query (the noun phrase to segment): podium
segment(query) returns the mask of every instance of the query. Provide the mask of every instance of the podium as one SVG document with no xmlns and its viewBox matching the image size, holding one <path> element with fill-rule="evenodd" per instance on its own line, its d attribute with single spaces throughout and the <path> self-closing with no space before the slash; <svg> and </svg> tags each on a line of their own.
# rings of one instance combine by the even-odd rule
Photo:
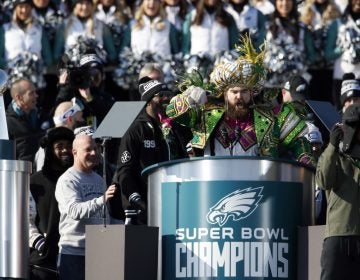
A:
<svg viewBox="0 0 360 280">
<path fill-rule="evenodd" d="M 299 226 L 313 225 L 315 220 L 314 194 L 313 181 L 314 170 L 293 161 L 254 157 L 205 157 L 167 162 L 151 166 L 144 170 L 143 174 L 148 176 L 148 225 L 159 227 L 159 252 L 158 279 L 171 280 L 180 278 L 195 279 L 279 279 L 297 279 L 297 231 Z"/>
<path fill-rule="evenodd" d="M 86 280 L 96 280 L 100 279 L 113 280 L 125 280 L 129 279 L 144 280 L 157 279 L 158 243 L 158 228 L 139 225 L 132 225 L 126 226 L 122 224 L 112 225 L 86 225 L 86 231 L 85 270 Z M 130 125 L 144 106 L 146 102 L 142 101 L 130 102 L 116 102 L 106 116 L 92 137 L 105 140 L 123 137 Z M 113 205 L 110 201 L 110 206 L 114 213 L 121 208 L 121 201 L 113 200 Z M 106 162 L 105 156 L 107 152 L 104 152 L 104 162 Z M 105 175 L 103 180 L 107 181 Z M 102 173 L 106 174 L 105 169 Z"/>
<path fill-rule="evenodd" d="M 86 225 L 86 245 L 85 270 L 86 280 L 125 280 L 129 279 L 146 280 L 156 279 L 157 271 L 158 228 L 150 227 L 143 225 L 132 225 L 128 226 L 122 225 L 110 225 L 105 227 L 102 225 Z"/>
</svg>

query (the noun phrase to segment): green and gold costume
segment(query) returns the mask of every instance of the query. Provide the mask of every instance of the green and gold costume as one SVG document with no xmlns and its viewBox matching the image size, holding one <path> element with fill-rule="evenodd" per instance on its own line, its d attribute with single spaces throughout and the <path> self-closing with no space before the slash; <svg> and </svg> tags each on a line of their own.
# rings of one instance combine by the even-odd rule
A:
<svg viewBox="0 0 360 280">
<path fill-rule="evenodd" d="M 294 159 L 307 164 L 313 164 L 313 158 L 310 146 L 307 140 L 303 137 L 307 131 L 307 124 L 297 116 L 289 106 L 283 106 L 278 108 L 272 109 L 255 108 L 253 111 L 253 125 L 255 129 L 257 142 L 260 156 L 279 157 L 279 149 L 285 149 L 290 151 Z M 201 106 L 197 106 L 191 105 L 187 95 L 183 94 L 179 94 L 172 99 L 167 109 L 167 114 L 170 118 L 183 125 L 191 128 L 193 133 L 192 146 L 199 149 L 204 149 L 210 138 L 223 118 L 224 114 L 224 106 L 220 104 L 207 103 Z"/>
</svg>

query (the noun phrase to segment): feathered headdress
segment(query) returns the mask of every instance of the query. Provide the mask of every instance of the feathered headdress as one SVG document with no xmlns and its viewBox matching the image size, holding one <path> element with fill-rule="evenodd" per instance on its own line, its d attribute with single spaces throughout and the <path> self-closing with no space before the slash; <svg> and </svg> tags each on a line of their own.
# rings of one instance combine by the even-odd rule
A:
<svg viewBox="0 0 360 280">
<path fill-rule="evenodd" d="M 267 71 L 263 63 L 265 51 L 264 52 L 265 47 L 262 45 L 259 52 L 256 51 L 249 36 L 247 35 L 241 37 L 240 44 L 235 47 L 240 56 L 235 61 L 223 63 L 215 65 L 214 69 L 210 75 L 210 82 L 216 86 L 216 95 L 221 96 L 226 88 L 232 85 L 243 85 L 257 92 L 260 90 L 266 77 Z"/>
<path fill-rule="evenodd" d="M 200 72 L 197 68 L 193 68 L 191 71 L 187 72 L 183 75 L 180 77 L 180 81 L 178 82 L 177 86 L 180 92 L 184 92 L 185 90 L 191 86 L 199 87 L 210 92 L 214 92 L 215 88 L 213 84 L 209 83 L 205 80 Z"/>
</svg>

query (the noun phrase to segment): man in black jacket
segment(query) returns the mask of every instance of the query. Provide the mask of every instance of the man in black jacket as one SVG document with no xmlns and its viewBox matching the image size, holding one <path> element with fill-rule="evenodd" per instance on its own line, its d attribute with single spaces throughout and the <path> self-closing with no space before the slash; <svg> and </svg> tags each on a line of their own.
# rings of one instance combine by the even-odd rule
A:
<svg viewBox="0 0 360 280">
<path fill-rule="evenodd" d="M 153 164 L 173 159 L 188 157 L 184 147 L 189 139 L 183 139 L 183 135 L 177 131 L 175 123 L 171 123 L 168 119 L 164 118 L 165 114 L 165 110 L 172 96 L 172 92 L 168 89 L 166 85 L 156 80 L 145 79 L 139 86 L 142 101 L 146 101 L 146 105 L 126 132 L 121 141 L 119 152 L 117 169 L 114 176 L 113 181 L 119 185 L 125 198 L 123 202 L 124 210 L 130 206 L 135 208 L 141 210 L 139 218 L 141 223 L 146 223 L 147 185 L 146 180 L 141 175 L 141 171 L 145 168 Z M 119 200 L 119 193 L 117 198 Z"/>
<path fill-rule="evenodd" d="M 56 97 L 55 106 L 65 101 L 70 101 L 74 96 L 84 105 L 83 115 L 87 125 L 97 128 L 111 108 L 115 101 L 111 94 L 106 91 L 104 81 L 105 75 L 102 61 L 96 54 L 92 53 L 87 54 L 83 54 L 80 59 L 78 64 L 73 70 L 65 69 L 70 65 L 64 65 L 64 68 L 61 69 L 61 73 L 59 79 L 59 91 Z"/>
<path fill-rule="evenodd" d="M 36 108 L 38 96 L 34 84 L 26 79 L 19 79 L 12 84 L 10 91 L 12 100 L 7 109 L 6 115 L 8 130 L 10 139 L 15 140 L 16 144 L 16 159 L 29 161 L 33 162 L 35 154 L 39 147 L 39 139 L 43 136 L 44 132 L 41 128 L 41 122 L 37 108 Z"/>
<path fill-rule="evenodd" d="M 60 216 L 58 208 L 58 204 L 55 198 L 55 188 L 58 178 L 73 164 L 72 147 L 72 142 L 74 138 L 73 130 L 63 127 L 51 128 L 41 140 L 41 145 L 45 150 L 45 158 L 42 170 L 32 175 L 30 179 L 30 208 L 29 243 L 31 249 L 29 262 L 31 267 L 31 279 L 45 279 L 47 280 L 56 279 L 56 261 L 58 253 L 59 231 L 59 220 Z"/>
</svg>

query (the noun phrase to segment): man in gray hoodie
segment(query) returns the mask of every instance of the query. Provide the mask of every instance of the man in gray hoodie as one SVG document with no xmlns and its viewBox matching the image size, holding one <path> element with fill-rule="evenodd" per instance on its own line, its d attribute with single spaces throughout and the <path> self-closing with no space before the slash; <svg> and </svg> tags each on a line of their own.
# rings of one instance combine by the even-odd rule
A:
<svg viewBox="0 0 360 280">
<path fill-rule="evenodd" d="M 106 189 L 106 185 L 102 177 L 92 170 L 98 164 L 99 158 L 97 145 L 91 136 L 80 134 L 74 139 L 72 152 L 74 157 L 74 163 L 59 179 L 56 186 L 55 196 L 58 203 L 60 213 L 59 232 L 60 234 L 58 267 L 60 279 L 85 280 L 85 226 L 89 224 L 101 224 L 103 221 L 103 214 L 104 204 L 113 197 L 116 190 L 115 185 L 111 185 Z"/>
</svg>

